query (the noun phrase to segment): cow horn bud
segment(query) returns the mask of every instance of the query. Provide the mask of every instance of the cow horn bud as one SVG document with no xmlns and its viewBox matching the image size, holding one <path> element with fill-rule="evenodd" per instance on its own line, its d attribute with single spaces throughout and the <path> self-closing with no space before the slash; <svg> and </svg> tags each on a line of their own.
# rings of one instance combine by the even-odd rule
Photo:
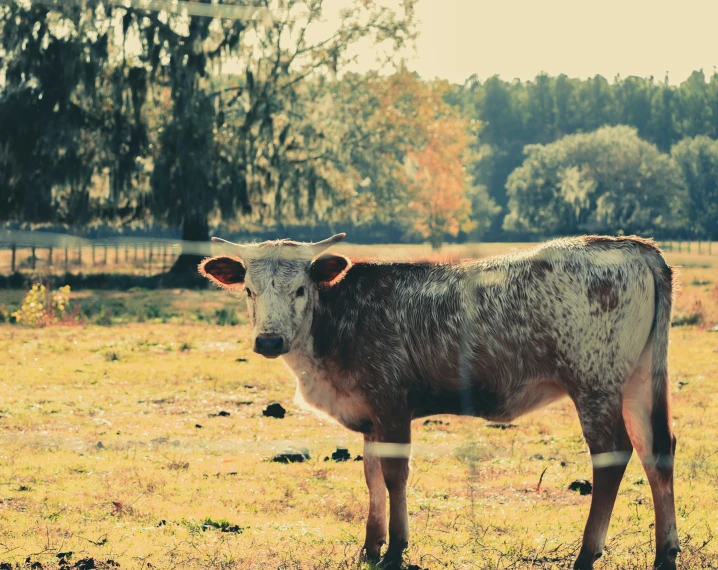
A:
<svg viewBox="0 0 718 570">
<path fill-rule="evenodd" d="M 244 244 L 239 244 L 232 242 L 228 241 L 218 237 L 212 237 L 211 241 L 215 243 L 222 243 L 231 246 L 235 249 L 236 254 L 242 259 L 246 261 L 249 254 L 248 248 L 253 246 Z"/>
<path fill-rule="evenodd" d="M 346 237 L 346 233 L 340 233 L 331 237 L 316 243 L 311 244 L 311 246 L 315 256 L 322 252 L 341 240 Z"/>
</svg>

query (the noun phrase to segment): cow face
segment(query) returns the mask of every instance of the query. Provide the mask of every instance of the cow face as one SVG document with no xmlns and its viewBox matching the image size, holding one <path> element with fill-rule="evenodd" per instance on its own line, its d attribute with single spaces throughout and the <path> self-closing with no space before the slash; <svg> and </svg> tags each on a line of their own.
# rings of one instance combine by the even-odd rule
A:
<svg viewBox="0 0 718 570">
<path fill-rule="evenodd" d="M 246 295 L 250 323 L 253 328 L 253 345 L 255 352 L 269 358 L 274 358 L 291 350 L 310 330 L 313 311 L 318 299 L 318 287 L 333 284 L 341 278 L 351 265 L 350 261 L 341 255 L 316 255 L 343 237 L 344 233 L 317 244 L 307 244 L 284 240 L 248 245 L 231 244 L 237 249 L 237 256 L 222 255 L 206 259 L 199 265 L 199 271 L 214 283 L 236 295 Z"/>
</svg>

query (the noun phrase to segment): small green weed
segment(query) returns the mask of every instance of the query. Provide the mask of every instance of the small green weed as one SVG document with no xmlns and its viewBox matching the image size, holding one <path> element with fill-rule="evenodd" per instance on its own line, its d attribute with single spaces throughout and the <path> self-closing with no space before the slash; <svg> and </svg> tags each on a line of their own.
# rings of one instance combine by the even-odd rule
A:
<svg viewBox="0 0 718 570">
<path fill-rule="evenodd" d="M 227 309 L 227 308 L 215 309 L 215 320 L 216 324 L 222 326 L 227 325 L 234 326 L 238 325 L 240 321 L 238 317 L 234 308 Z"/>
<path fill-rule="evenodd" d="M 678 313 L 673 317 L 672 326 L 676 327 L 681 326 L 691 326 L 704 324 L 706 320 L 706 312 L 700 300 L 696 300 L 691 310 L 683 313 Z"/>
</svg>

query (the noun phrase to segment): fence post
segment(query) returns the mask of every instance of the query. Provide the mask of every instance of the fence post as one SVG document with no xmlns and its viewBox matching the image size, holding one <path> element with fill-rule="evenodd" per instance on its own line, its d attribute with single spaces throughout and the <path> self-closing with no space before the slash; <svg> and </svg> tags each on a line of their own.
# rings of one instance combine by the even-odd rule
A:
<svg viewBox="0 0 718 570">
<path fill-rule="evenodd" d="M 48 267 L 52 267 L 53 265 L 53 248 L 51 245 L 48 249 L 48 259 L 47 263 Z"/>
<path fill-rule="evenodd" d="M 31 269 L 35 270 L 36 266 L 36 249 L 34 245 L 31 248 Z"/>
<path fill-rule="evenodd" d="M 125 263 L 127 263 L 129 258 L 128 244 L 125 244 L 124 249 L 125 259 Z"/>
<path fill-rule="evenodd" d="M 69 261 L 68 250 L 68 246 L 65 246 L 64 251 L 65 256 L 64 257 L 64 263 L 65 269 L 67 272 L 68 268 Z"/>
<path fill-rule="evenodd" d="M 78 260 L 77 262 L 79 267 L 82 268 L 82 244 L 78 245 Z"/>
<path fill-rule="evenodd" d="M 14 242 L 11 247 L 11 269 L 12 273 L 15 273 L 16 269 L 16 245 Z"/>
<path fill-rule="evenodd" d="M 93 266 L 94 266 L 96 262 L 95 255 L 95 247 L 94 240 L 91 246 L 91 261 Z"/>
<path fill-rule="evenodd" d="M 135 265 L 137 264 L 138 260 L 138 246 L 136 242 L 134 245 L 134 261 Z"/>
<path fill-rule="evenodd" d="M 119 245 L 117 244 L 115 244 L 115 265 L 118 265 L 119 263 Z"/>
</svg>

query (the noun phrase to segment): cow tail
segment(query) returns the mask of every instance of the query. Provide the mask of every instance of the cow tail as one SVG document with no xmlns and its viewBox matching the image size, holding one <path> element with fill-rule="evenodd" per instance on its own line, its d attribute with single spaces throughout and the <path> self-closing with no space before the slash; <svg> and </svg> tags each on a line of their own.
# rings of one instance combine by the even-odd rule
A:
<svg viewBox="0 0 718 570">
<path fill-rule="evenodd" d="M 668 348 L 673 295 L 674 275 L 672 270 L 659 252 L 654 252 L 650 263 L 654 279 L 655 299 L 655 308 L 653 329 L 652 356 L 652 370 L 651 368 L 653 398 L 652 402 L 651 421 L 653 440 L 653 454 L 657 469 L 672 467 L 676 441 L 671 428 L 670 392 L 668 381 Z"/>
</svg>

